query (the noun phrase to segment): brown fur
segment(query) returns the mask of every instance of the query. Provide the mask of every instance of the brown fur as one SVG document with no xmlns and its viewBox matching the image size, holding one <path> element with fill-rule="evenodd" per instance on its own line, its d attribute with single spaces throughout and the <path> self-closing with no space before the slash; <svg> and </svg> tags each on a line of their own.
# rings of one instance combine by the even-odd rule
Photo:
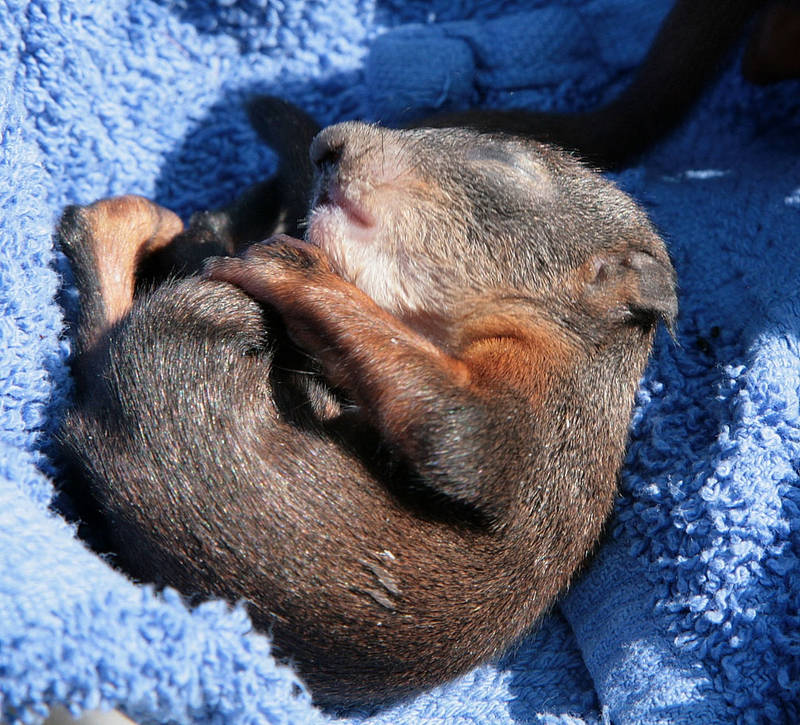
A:
<svg viewBox="0 0 800 725">
<path fill-rule="evenodd" d="M 196 595 L 245 600 L 256 625 L 272 634 L 277 651 L 292 660 L 320 703 L 380 702 L 435 685 L 503 651 L 545 612 L 593 547 L 612 505 L 635 388 L 648 357 L 656 322 L 676 316 L 674 273 L 663 244 L 637 206 L 610 183 L 559 151 L 531 141 L 456 129 L 397 131 L 352 123 L 326 128 L 310 146 L 318 177 L 305 241 L 280 236 L 248 247 L 241 256 L 207 260 L 205 274 L 165 282 L 131 297 L 130 269 L 161 231 L 166 212 L 132 196 L 66 211 L 58 235 L 76 270 L 83 311 L 75 367 L 79 393 L 61 433 L 65 451 L 102 514 L 121 562 L 133 575 Z M 172 245 L 193 255 L 243 242 L 232 230 L 258 227 L 258 193 L 224 213 L 199 217 Z M 111 246 L 123 281 L 100 274 L 97 257 Z M 101 212 L 109 208 L 131 217 L 124 239 Z M 120 320 L 122 295 L 131 309 Z"/>
<path fill-rule="evenodd" d="M 800 4 L 795 0 L 791 2 L 775 2 L 768 5 L 762 13 L 750 38 L 743 61 L 743 74 L 749 81 L 760 84 L 765 84 L 800 77 Z"/>
<path fill-rule="evenodd" d="M 523 110 L 476 109 L 436 115 L 413 124 L 439 127 L 466 126 L 483 131 L 511 133 L 553 143 L 577 152 L 584 158 L 607 169 L 625 165 L 674 129 L 722 68 L 736 44 L 748 30 L 753 16 L 761 15 L 750 40 L 743 67 L 745 77 L 755 82 L 766 83 L 800 76 L 800 8 L 796 0 L 676 0 L 629 86 L 618 96 L 603 106 L 581 113 L 552 113 Z"/>
</svg>

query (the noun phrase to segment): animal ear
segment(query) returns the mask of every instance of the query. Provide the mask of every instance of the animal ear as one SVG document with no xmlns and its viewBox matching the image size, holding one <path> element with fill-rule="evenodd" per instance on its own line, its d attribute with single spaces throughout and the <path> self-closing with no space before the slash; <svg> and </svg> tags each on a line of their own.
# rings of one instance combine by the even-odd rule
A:
<svg viewBox="0 0 800 725">
<path fill-rule="evenodd" d="M 605 252 L 595 256 L 591 261 L 587 284 L 586 293 L 591 302 L 602 304 L 607 309 L 620 312 L 625 318 L 637 324 L 652 325 L 659 320 L 664 322 L 670 333 L 674 337 L 674 324 L 678 309 L 674 268 L 666 256 L 656 257 L 648 251 L 627 249 L 620 252 Z"/>
</svg>

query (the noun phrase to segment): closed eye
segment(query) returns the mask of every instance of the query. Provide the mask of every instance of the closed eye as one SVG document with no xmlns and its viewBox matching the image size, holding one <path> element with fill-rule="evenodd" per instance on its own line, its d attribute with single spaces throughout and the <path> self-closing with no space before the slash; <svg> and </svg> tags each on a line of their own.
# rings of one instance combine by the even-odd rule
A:
<svg viewBox="0 0 800 725">
<path fill-rule="evenodd" d="M 526 197 L 534 196 L 539 197 L 547 196 L 553 191 L 551 183 L 550 174 L 544 164 L 534 158 L 528 153 L 507 148 L 501 145 L 479 145 L 467 150 L 465 156 L 467 161 L 475 163 L 481 170 L 503 178 L 507 184 L 510 176 L 520 176 L 520 181 L 524 186 L 521 191 L 527 190 Z"/>
<path fill-rule="evenodd" d="M 496 162 L 505 165 L 512 166 L 516 165 L 516 154 L 501 146 L 477 146 L 467 150 L 466 157 L 468 161 L 483 162 Z"/>
</svg>

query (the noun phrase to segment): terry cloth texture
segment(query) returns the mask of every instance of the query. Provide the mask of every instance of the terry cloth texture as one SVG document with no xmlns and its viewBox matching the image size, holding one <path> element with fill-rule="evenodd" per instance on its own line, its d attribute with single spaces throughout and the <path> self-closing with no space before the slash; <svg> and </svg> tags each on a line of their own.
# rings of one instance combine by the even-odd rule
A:
<svg viewBox="0 0 800 725">
<path fill-rule="evenodd" d="M 265 91 L 291 99 L 325 122 L 355 117 L 393 120 L 413 109 L 485 104 L 578 110 L 610 96 L 629 78 L 669 4 L 627 0 L 440 0 L 242 1 L 138 0 L 132 1 L 4 0 L 0 13 L 0 720 L 37 723 L 52 703 L 81 709 L 117 707 L 139 722 L 597 723 L 800 722 L 800 145 L 800 83 L 755 89 L 730 68 L 676 133 L 616 180 L 643 202 L 666 237 L 679 274 L 681 312 L 676 343 L 662 332 L 640 390 L 616 515 L 597 557 L 552 615 L 507 656 L 443 687 L 383 711 L 340 716 L 316 710 L 291 670 L 274 662 L 267 637 L 254 633 L 244 610 L 213 601 L 190 610 L 175 593 L 133 583 L 85 547 L 53 506 L 55 471 L 47 453 L 70 392 L 63 310 L 75 309 L 70 271 L 50 236 L 62 206 L 115 194 L 139 192 L 182 214 L 226 202 L 246 185 L 271 173 L 275 159 L 249 129 L 240 100 Z"/>
</svg>

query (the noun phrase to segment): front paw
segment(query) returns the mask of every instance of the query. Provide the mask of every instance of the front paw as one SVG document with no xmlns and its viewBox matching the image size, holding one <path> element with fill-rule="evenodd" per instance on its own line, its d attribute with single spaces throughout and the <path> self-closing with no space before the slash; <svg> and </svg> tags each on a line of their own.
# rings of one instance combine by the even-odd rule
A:
<svg viewBox="0 0 800 725">
<path fill-rule="evenodd" d="M 253 244 L 247 248 L 242 256 L 243 259 L 257 261 L 270 265 L 278 265 L 287 270 L 294 270 L 300 272 L 323 272 L 330 271 L 330 265 L 326 256 L 319 247 L 299 239 L 294 238 L 284 234 L 278 234 L 265 241 Z"/>
<path fill-rule="evenodd" d="M 266 241 L 250 245 L 241 256 L 212 258 L 206 261 L 203 274 L 208 279 L 228 282 L 241 288 L 251 296 L 260 301 L 277 302 L 276 297 L 302 284 L 307 285 L 314 280 L 331 272 L 331 267 L 324 253 L 316 246 L 285 235 L 278 235 Z"/>
</svg>

